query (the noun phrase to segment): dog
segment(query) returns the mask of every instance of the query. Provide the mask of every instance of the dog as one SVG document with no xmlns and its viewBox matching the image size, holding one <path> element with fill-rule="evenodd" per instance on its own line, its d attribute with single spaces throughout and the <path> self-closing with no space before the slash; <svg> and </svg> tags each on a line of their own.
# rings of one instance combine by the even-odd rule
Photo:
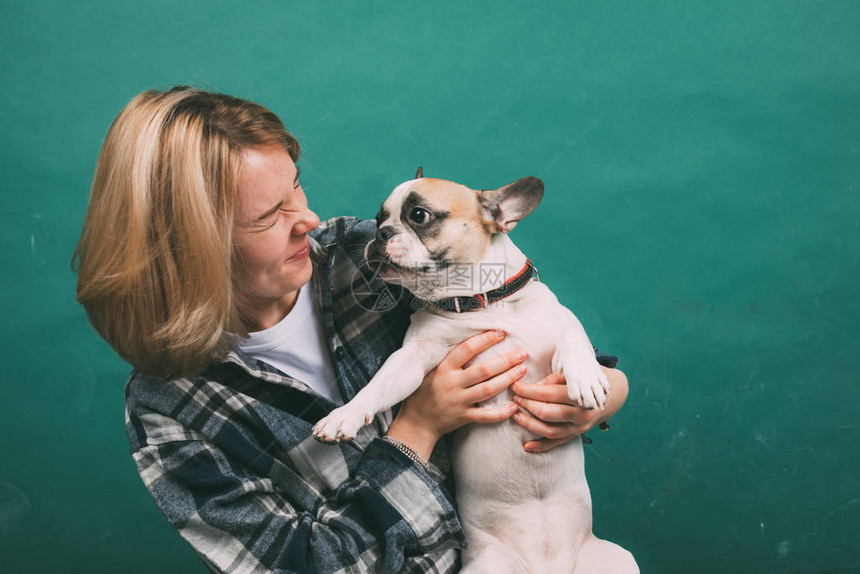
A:
<svg viewBox="0 0 860 574">
<path fill-rule="evenodd" d="M 371 381 L 352 400 L 315 424 L 314 437 L 327 442 L 350 440 L 376 414 L 407 398 L 453 347 L 471 335 L 493 329 L 506 331 L 506 339 L 483 353 L 498 353 L 517 347 L 528 351 L 526 383 L 533 383 L 558 370 L 564 374 L 570 399 L 586 409 L 603 408 L 611 386 L 596 360 L 593 348 L 579 320 L 534 276 L 534 267 L 506 234 L 536 208 L 543 196 L 543 181 L 530 176 L 494 190 L 474 190 L 450 181 L 423 177 L 420 167 L 415 178 L 397 186 L 379 211 L 376 237 L 366 245 L 365 257 L 384 280 L 407 287 L 424 306 L 413 315 L 402 348 L 391 355 Z M 455 433 L 452 450 L 458 508 L 469 546 L 463 553 L 463 573 L 530 573 L 623 574 L 639 572 L 630 552 L 592 535 L 592 502 L 585 476 L 583 448 L 579 438 L 540 454 L 524 452 L 522 444 L 537 437 L 508 419 L 500 423 L 467 425 Z M 486 402 L 483 406 L 496 407 L 511 403 L 510 390 Z"/>
</svg>

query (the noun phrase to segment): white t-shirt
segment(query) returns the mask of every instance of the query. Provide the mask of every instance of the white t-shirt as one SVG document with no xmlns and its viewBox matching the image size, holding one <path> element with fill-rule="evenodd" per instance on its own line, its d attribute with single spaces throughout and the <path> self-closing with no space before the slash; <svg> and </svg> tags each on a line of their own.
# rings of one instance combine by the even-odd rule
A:
<svg viewBox="0 0 860 574">
<path fill-rule="evenodd" d="M 274 366 L 283 372 L 308 385 L 315 391 L 339 405 L 343 404 L 342 396 L 338 387 L 325 335 L 321 313 L 311 297 L 311 285 L 307 284 L 300 289 L 295 306 L 279 323 L 267 329 L 250 334 L 249 339 L 239 340 L 239 347 L 248 355 Z"/>
</svg>

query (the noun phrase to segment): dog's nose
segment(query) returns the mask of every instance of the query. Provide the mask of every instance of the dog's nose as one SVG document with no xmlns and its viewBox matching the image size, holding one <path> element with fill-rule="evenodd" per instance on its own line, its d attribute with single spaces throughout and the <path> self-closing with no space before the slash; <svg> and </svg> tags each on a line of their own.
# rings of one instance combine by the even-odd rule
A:
<svg viewBox="0 0 860 574">
<path fill-rule="evenodd" d="M 376 236 L 376 240 L 381 243 L 387 242 L 390 238 L 396 234 L 396 231 L 394 227 L 390 225 L 386 225 L 381 227 L 377 231 Z"/>
</svg>

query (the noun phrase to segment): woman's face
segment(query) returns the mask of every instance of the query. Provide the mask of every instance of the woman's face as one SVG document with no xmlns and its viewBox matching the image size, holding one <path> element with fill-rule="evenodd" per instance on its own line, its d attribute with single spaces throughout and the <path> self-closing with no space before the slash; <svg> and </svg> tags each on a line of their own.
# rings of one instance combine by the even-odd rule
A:
<svg viewBox="0 0 860 574">
<path fill-rule="evenodd" d="M 274 325 L 289 312 L 295 302 L 298 291 L 311 277 L 312 265 L 309 256 L 308 233 L 319 225 L 319 217 L 309 210 L 296 165 L 283 147 L 273 147 L 245 150 L 239 174 L 239 187 L 234 224 L 234 261 L 236 277 L 236 288 L 250 306 L 251 320 L 256 324 L 248 326 L 259 329 Z"/>
</svg>

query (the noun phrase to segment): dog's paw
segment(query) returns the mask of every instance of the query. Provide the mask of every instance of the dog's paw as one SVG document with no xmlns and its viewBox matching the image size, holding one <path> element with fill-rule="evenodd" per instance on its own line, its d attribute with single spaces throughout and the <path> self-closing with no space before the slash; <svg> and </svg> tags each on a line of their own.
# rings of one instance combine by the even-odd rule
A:
<svg viewBox="0 0 860 574">
<path fill-rule="evenodd" d="M 571 400 L 585 409 L 604 408 L 611 388 L 610 382 L 600 367 L 595 364 L 594 368 L 564 369 L 564 375 L 567 382 L 568 395 Z"/>
<path fill-rule="evenodd" d="M 312 431 L 315 438 L 321 441 L 330 443 L 353 440 L 360 429 L 371 421 L 374 414 L 352 405 L 348 404 L 336 409 L 315 424 Z"/>
</svg>

